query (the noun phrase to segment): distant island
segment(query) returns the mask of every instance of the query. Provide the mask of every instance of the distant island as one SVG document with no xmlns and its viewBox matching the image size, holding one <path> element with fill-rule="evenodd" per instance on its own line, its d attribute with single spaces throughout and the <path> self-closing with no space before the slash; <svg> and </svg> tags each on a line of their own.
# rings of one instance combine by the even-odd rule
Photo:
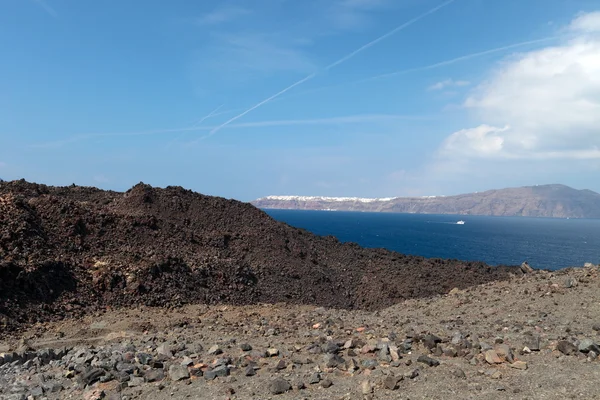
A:
<svg viewBox="0 0 600 400">
<path fill-rule="evenodd" d="M 335 197 L 305 196 L 267 196 L 251 202 L 254 206 L 265 209 L 282 209 L 381 212 L 431 214 L 480 215 L 489 216 L 514 216 L 568 218 L 600 218 L 600 194 L 589 190 L 577 190 L 567 186 L 558 184 L 552 184 L 503 189 L 450 196 L 403 197 L 381 198 Z"/>
</svg>

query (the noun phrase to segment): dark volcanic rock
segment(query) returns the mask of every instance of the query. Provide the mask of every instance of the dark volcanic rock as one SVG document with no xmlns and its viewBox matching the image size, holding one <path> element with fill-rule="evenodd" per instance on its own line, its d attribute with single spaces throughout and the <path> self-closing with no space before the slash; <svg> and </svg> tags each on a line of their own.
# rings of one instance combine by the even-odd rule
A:
<svg viewBox="0 0 600 400">
<path fill-rule="evenodd" d="M 344 244 L 332 237 L 320 237 L 276 221 L 250 204 L 203 195 L 178 187 L 159 189 L 140 183 L 125 193 L 120 193 L 84 187 L 52 187 L 19 181 L 0 183 L 0 319 L 8 320 L 10 330 L 28 323 L 53 320 L 67 316 L 78 316 L 105 306 L 128 306 L 135 303 L 153 306 L 178 306 L 188 303 L 220 303 L 243 304 L 285 302 L 343 308 L 379 309 L 409 298 L 443 294 L 455 287 L 460 288 L 506 278 L 514 268 L 488 266 L 482 263 L 432 259 L 404 255 L 380 249 L 364 249 L 353 243 Z"/>
<path fill-rule="evenodd" d="M 562 340 L 564 341 L 559 341 L 557 345 L 557 349 L 562 353 L 566 355 L 576 354 L 578 351 L 578 347 L 571 343 L 571 342 L 566 341 Z"/>
<path fill-rule="evenodd" d="M 291 384 L 287 381 L 283 379 L 275 379 L 269 386 L 269 391 L 273 394 L 275 395 L 282 394 L 292 389 L 292 388 Z"/>
<path fill-rule="evenodd" d="M 224 365 L 220 365 L 213 369 L 205 372 L 203 377 L 207 380 L 213 380 L 217 377 L 224 377 L 228 376 L 230 372 L 228 367 Z"/>
<path fill-rule="evenodd" d="M 431 367 L 434 367 L 439 365 L 440 363 L 439 361 L 429 357 L 425 355 L 422 355 L 418 357 L 417 361 L 425 364 Z"/>
<path fill-rule="evenodd" d="M 171 380 L 176 381 L 187 379 L 191 376 L 190 375 L 187 367 L 180 365 L 171 365 L 169 368 L 168 373 Z"/>
</svg>

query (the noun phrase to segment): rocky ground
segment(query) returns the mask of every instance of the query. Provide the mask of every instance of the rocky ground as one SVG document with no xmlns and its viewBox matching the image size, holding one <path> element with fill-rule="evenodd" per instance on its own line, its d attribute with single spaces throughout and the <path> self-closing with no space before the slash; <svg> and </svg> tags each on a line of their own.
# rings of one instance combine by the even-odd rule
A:
<svg viewBox="0 0 600 400">
<path fill-rule="evenodd" d="M 504 281 L 492 282 L 428 298 L 410 299 L 379 311 L 343 310 L 304 305 L 190 305 L 179 308 L 157 308 L 142 306 L 103 311 L 77 319 L 37 324 L 22 332 L 4 336 L 0 344 L 0 399 L 101 399 L 443 399 L 592 399 L 600 397 L 600 360 L 600 268 L 590 265 L 584 268 L 554 272 L 536 271 Z"/>
<path fill-rule="evenodd" d="M 408 256 L 381 249 L 366 249 L 351 243 L 341 243 L 333 237 L 321 237 L 274 220 L 265 213 L 249 204 L 200 194 L 178 187 L 161 189 L 139 184 L 123 194 L 86 187 L 51 187 L 22 181 L 0 182 L 0 328 L 7 330 L 19 329 L 30 324 L 86 315 L 112 307 L 121 307 L 136 304 L 167 307 L 201 303 L 242 305 L 264 303 L 307 304 L 348 309 L 380 309 L 406 299 L 446 293 L 454 287 L 463 289 L 476 284 L 505 279 L 521 272 L 515 267 L 491 267 L 481 263 Z"/>
</svg>

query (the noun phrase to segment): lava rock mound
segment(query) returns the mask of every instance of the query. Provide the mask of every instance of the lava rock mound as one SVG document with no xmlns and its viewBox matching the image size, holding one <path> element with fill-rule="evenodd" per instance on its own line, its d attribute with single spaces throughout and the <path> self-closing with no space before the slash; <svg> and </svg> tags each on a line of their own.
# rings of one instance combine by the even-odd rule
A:
<svg viewBox="0 0 600 400">
<path fill-rule="evenodd" d="M 379 249 L 365 249 L 353 243 L 341 243 L 333 237 L 321 237 L 274 220 L 262 211 L 247 203 L 199 194 L 179 187 L 155 188 L 141 183 L 124 193 L 77 186 L 51 187 L 22 181 L 0 182 L 0 324 L 9 328 L 29 323 L 80 315 L 107 307 L 131 306 L 137 304 L 169 307 L 192 303 L 215 303 L 244 304 L 286 302 L 341 308 L 380 309 L 405 299 L 446 293 L 454 287 L 460 288 L 506 278 L 512 273 L 519 274 L 518 267 L 491 267 L 482 263 L 414 257 Z"/>
</svg>

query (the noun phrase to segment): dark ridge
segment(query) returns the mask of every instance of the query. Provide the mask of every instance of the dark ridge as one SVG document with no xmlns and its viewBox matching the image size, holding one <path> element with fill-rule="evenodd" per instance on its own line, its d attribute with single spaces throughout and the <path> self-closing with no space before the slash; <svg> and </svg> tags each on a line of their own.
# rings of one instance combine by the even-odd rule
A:
<svg viewBox="0 0 600 400">
<path fill-rule="evenodd" d="M 365 249 L 351 243 L 343 244 L 333 237 L 321 237 L 276 221 L 262 211 L 247 203 L 202 195 L 179 187 L 156 188 L 140 183 L 124 193 L 120 193 L 79 186 L 53 187 L 21 181 L 0 182 L 0 315 L 6 328 L 16 328 L 24 324 L 80 315 L 107 307 L 129 306 L 139 304 L 170 307 L 191 303 L 251 304 L 261 302 L 288 302 L 339 308 L 376 310 L 409 298 L 431 296 L 446 293 L 455 287 L 460 288 L 506 278 L 512 273 L 521 273 L 513 267 L 490 267 L 482 263 L 414 257 L 379 249 Z"/>
</svg>

